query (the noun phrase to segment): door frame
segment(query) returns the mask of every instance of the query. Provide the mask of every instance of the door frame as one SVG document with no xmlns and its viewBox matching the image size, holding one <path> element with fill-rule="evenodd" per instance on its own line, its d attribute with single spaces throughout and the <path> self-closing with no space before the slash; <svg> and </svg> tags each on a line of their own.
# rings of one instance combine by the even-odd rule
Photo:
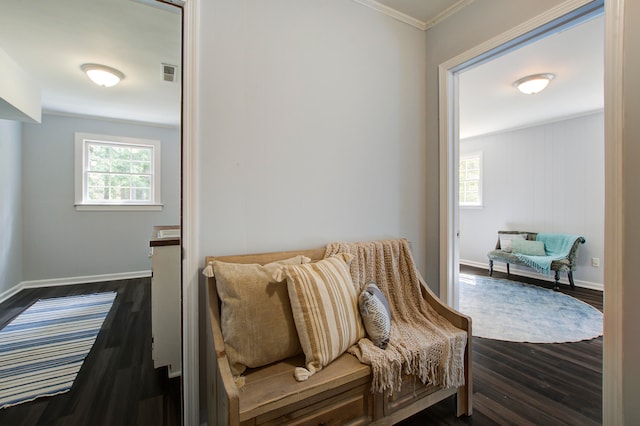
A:
<svg viewBox="0 0 640 426">
<path fill-rule="evenodd" d="M 605 191 L 605 255 L 604 259 L 606 296 L 604 307 L 604 332 L 603 395 L 603 420 L 605 425 L 621 424 L 623 414 L 622 393 L 622 244 L 623 240 L 622 219 L 622 110 L 622 33 L 624 18 L 624 0 L 568 0 L 512 29 L 473 48 L 439 65 L 439 103 L 440 233 L 439 238 L 440 244 L 439 287 L 441 300 L 453 307 L 458 307 L 459 256 L 458 160 L 459 156 L 459 98 L 458 73 L 464 70 L 494 58 L 540 38 L 566 25 L 572 25 L 586 13 L 595 8 L 605 10 Z"/>
<path fill-rule="evenodd" d="M 197 204 L 198 159 L 197 155 L 199 87 L 198 69 L 199 27 L 199 12 L 201 0 L 184 0 L 183 11 L 183 98 L 182 121 L 182 197 L 181 201 L 182 259 L 182 395 L 183 425 L 200 425 L 200 397 L 199 390 L 200 384 L 199 345 L 199 311 L 198 307 L 199 271 Z"/>
</svg>

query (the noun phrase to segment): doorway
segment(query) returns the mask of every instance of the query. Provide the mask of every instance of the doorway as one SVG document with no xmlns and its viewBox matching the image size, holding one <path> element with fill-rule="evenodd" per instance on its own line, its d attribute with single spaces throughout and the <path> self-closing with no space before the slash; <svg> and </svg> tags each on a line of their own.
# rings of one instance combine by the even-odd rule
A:
<svg viewBox="0 0 640 426">
<path fill-rule="evenodd" d="M 440 247 L 440 297 L 452 305 L 452 295 L 448 283 L 457 281 L 457 192 L 452 189 L 454 163 L 453 158 L 457 159 L 457 124 L 457 113 L 455 101 L 457 94 L 456 72 L 482 60 L 505 52 L 512 46 L 545 32 L 567 13 L 566 5 L 572 5 L 573 15 L 584 10 L 585 2 L 574 2 L 569 1 L 546 14 L 515 28 L 507 34 L 489 41 L 440 65 L 439 69 L 440 117 Z M 605 3 L 605 166 L 605 246 L 607 252 L 621 253 L 622 229 L 620 225 L 622 214 L 622 191 L 620 167 L 622 163 L 622 75 L 624 6 L 621 2 L 612 1 Z M 605 284 L 607 295 L 605 302 L 605 332 L 603 380 L 604 384 L 604 424 L 619 424 L 623 413 L 621 384 L 622 380 L 622 275 L 622 260 L 613 255 L 604 258 Z M 588 2 L 587 7 L 601 8 L 603 1 Z"/>
<path fill-rule="evenodd" d="M 440 65 L 439 70 L 440 102 L 440 173 L 441 185 L 440 194 L 441 206 L 440 225 L 441 248 L 440 281 L 440 297 L 451 306 L 458 307 L 457 286 L 459 282 L 459 242 L 460 234 L 459 211 L 458 170 L 460 154 L 460 119 L 459 106 L 460 88 L 459 79 L 462 72 L 486 63 L 557 32 L 567 29 L 602 14 L 604 1 L 598 0 L 569 12 L 558 10 L 558 16 L 551 17 L 547 15 L 536 18 L 507 33 L 456 57 Z"/>
<path fill-rule="evenodd" d="M 583 236 L 587 242 L 578 251 L 577 268 L 574 273 L 578 286 L 603 291 L 603 270 L 598 261 L 604 257 L 604 122 L 603 106 L 604 16 L 600 15 L 548 35 L 544 38 L 468 70 L 459 72 L 460 98 L 460 164 L 465 166 L 460 168 L 459 243 L 460 264 L 488 270 L 487 253 L 495 248 L 498 231 L 550 232 Z M 513 84 L 518 78 L 546 73 L 552 77 L 545 89 L 536 94 L 522 94 Z M 511 264 L 511 271 L 517 275 L 554 282 L 553 276 L 536 273 L 534 269 Z M 495 262 L 495 270 L 506 272 L 505 263 Z M 561 283 L 568 283 L 566 274 L 562 272 Z"/>
</svg>

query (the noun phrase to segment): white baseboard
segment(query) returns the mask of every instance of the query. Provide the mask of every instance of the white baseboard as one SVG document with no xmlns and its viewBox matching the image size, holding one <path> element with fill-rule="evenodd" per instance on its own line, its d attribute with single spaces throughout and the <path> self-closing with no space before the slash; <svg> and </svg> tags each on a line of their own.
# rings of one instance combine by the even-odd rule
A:
<svg viewBox="0 0 640 426">
<path fill-rule="evenodd" d="M 22 288 L 20 283 L 8 289 L 1 293 L 0 294 L 0 303 L 8 299 L 19 292 Z"/>
<path fill-rule="evenodd" d="M 488 264 L 485 264 L 481 262 L 472 261 L 468 260 L 461 260 L 463 259 L 459 260 L 459 263 L 463 265 L 468 266 L 484 269 L 488 270 Z M 498 270 L 498 268 L 494 267 L 494 269 Z"/>
<path fill-rule="evenodd" d="M 29 288 L 48 287 L 67 285 L 92 283 L 99 282 L 112 281 L 128 279 L 142 278 L 151 276 L 151 270 L 139 271 L 119 273 L 86 276 L 59 278 L 27 281 L 23 281 L 0 294 L 0 303 L 8 299 L 23 289 Z"/>
<path fill-rule="evenodd" d="M 179 377 L 182 375 L 182 371 L 180 370 L 174 371 L 172 372 L 169 368 L 168 372 L 168 376 L 170 379 L 173 378 Z"/>
<path fill-rule="evenodd" d="M 515 268 L 512 266 L 510 271 L 511 275 L 516 275 L 552 282 L 556 282 L 552 275 L 541 274 L 531 270 L 524 270 L 519 268 Z M 578 287 L 601 291 L 605 290 L 603 283 L 597 283 L 581 280 L 574 279 L 574 284 Z M 478 261 L 464 260 L 460 259 L 459 263 L 463 265 L 480 268 L 488 270 L 489 268 L 488 263 L 476 262 Z M 494 271 L 507 273 L 506 264 L 498 263 L 494 263 Z M 566 274 L 561 274 L 561 283 L 567 283 Z"/>
</svg>

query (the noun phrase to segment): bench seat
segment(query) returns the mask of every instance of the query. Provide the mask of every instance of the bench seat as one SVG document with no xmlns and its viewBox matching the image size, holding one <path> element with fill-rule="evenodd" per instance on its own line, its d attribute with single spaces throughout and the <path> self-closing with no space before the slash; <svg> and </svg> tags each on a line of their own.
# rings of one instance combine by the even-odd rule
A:
<svg viewBox="0 0 640 426">
<path fill-rule="evenodd" d="M 290 420 L 318 410 L 317 403 L 325 400 L 325 393 L 340 394 L 355 389 L 360 389 L 355 395 L 355 400 L 359 402 L 360 410 L 352 410 L 358 417 L 371 415 L 367 409 L 367 403 L 371 373 L 370 367 L 359 362 L 355 356 L 345 353 L 327 366 L 311 380 L 303 382 L 296 381 L 292 372 L 297 366 L 304 365 L 304 356 L 302 355 L 259 368 L 247 370 L 244 374 L 245 382 L 240 390 L 242 397 L 239 402 L 240 422 L 241 424 L 253 418 L 260 424 L 278 419 L 283 420 L 284 415 Z"/>
</svg>

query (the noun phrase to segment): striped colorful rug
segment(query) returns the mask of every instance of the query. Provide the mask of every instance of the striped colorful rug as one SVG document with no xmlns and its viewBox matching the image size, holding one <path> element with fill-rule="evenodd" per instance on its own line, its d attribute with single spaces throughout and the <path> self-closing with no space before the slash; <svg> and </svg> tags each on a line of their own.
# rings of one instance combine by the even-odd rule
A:
<svg viewBox="0 0 640 426">
<path fill-rule="evenodd" d="M 116 292 L 92 294 L 39 300 L 19 315 L 0 331 L 0 409 L 33 400 L 39 397 L 50 396 L 66 392 L 70 389 L 86 357 L 91 349 L 116 296 Z"/>
</svg>

